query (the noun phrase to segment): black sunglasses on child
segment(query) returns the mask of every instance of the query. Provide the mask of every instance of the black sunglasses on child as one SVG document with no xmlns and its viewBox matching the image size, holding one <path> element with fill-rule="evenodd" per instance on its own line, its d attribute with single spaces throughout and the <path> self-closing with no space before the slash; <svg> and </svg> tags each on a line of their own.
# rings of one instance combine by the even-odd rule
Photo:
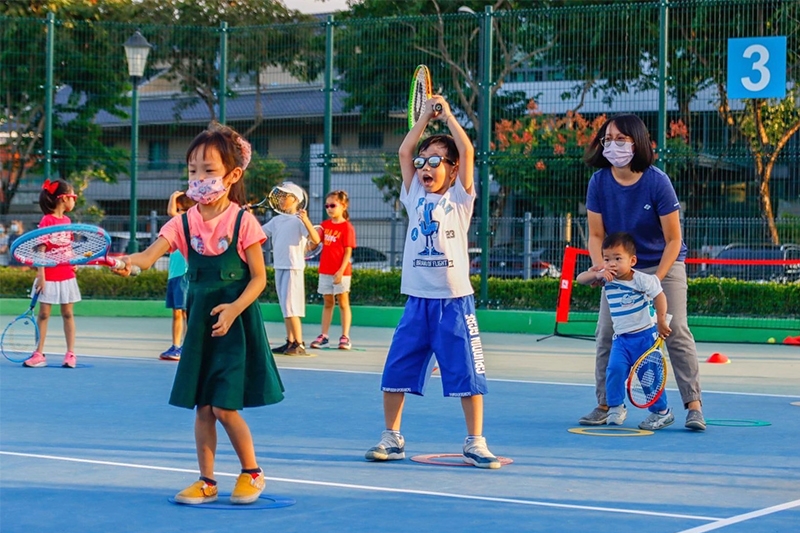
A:
<svg viewBox="0 0 800 533">
<path fill-rule="evenodd" d="M 432 168 L 436 168 L 440 165 L 442 161 L 446 162 L 452 165 L 455 165 L 455 162 L 443 157 L 436 155 L 434 155 L 427 158 L 419 156 L 413 159 L 413 164 L 416 169 L 421 169 L 425 166 L 426 162 Z"/>
</svg>

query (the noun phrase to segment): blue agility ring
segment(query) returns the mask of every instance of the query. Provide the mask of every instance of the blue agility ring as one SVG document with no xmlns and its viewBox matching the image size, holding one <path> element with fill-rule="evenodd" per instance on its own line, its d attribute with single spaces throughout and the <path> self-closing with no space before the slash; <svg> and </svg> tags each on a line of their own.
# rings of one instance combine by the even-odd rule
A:
<svg viewBox="0 0 800 533">
<path fill-rule="evenodd" d="M 225 494 L 219 493 L 217 501 L 203 504 L 185 504 L 177 502 L 174 497 L 167 498 L 169 502 L 178 506 L 202 509 L 231 510 L 242 511 L 272 509 L 288 507 L 295 505 L 296 501 L 294 499 L 275 495 L 261 494 L 256 502 L 249 504 L 234 504 L 229 501 L 230 493 Z"/>
</svg>

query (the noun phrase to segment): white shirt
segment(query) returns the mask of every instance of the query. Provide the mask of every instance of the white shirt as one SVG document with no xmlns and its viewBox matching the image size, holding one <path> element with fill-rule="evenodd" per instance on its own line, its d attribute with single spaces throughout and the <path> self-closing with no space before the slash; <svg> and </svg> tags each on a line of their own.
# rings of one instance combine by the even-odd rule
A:
<svg viewBox="0 0 800 533">
<path fill-rule="evenodd" d="M 261 227 L 268 238 L 272 239 L 273 261 L 273 267 L 277 269 L 304 269 L 306 265 L 305 260 L 305 252 L 308 235 L 308 231 L 304 224 L 296 215 L 277 214 Z"/>
<path fill-rule="evenodd" d="M 653 299 L 663 291 L 658 276 L 640 272 L 633 270 L 633 277 L 630 281 L 614 280 L 605 284 L 603 293 L 608 302 L 614 331 L 618 335 L 638 331 L 649 327 L 656 322 L 655 310 L 652 304 Z"/>
<path fill-rule="evenodd" d="M 400 201 L 405 206 L 409 221 L 403 257 L 401 292 L 411 296 L 434 299 L 462 297 L 474 293 L 469 277 L 468 234 L 476 195 L 467 193 L 459 179 L 443 194 L 427 194 L 419 180 L 415 176 L 407 192 L 405 186 L 401 187 Z"/>
</svg>

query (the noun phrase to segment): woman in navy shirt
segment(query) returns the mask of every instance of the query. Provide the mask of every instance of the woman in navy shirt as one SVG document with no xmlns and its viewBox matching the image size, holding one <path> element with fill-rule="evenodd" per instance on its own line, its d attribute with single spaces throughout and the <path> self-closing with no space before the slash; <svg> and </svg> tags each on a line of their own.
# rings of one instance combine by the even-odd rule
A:
<svg viewBox="0 0 800 533">
<path fill-rule="evenodd" d="M 586 152 L 585 160 L 589 165 L 599 169 L 593 174 L 588 187 L 586 204 L 588 217 L 589 239 L 588 246 L 593 266 L 603 265 L 601 245 L 606 235 L 618 232 L 629 232 L 635 240 L 638 260 L 637 270 L 658 276 L 668 301 L 668 313 L 672 315 L 672 332 L 666 341 L 674 374 L 687 414 L 685 428 L 703 431 L 706 427 L 702 413 L 698 358 L 694 339 L 688 327 L 687 314 L 687 278 L 684 260 L 688 249 L 682 239 L 679 215 L 680 203 L 668 176 L 653 164 L 655 157 L 647 128 L 640 118 L 629 113 L 609 119 L 599 130 Z M 597 407 L 578 421 L 583 425 L 604 425 L 608 416 L 606 399 L 605 378 L 613 333 L 608 305 L 602 297 L 596 332 L 596 365 L 595 370 Z M 648 427 L 646 420 L 639 425 L 643 429 L 658 429 Z"/>
</svg>

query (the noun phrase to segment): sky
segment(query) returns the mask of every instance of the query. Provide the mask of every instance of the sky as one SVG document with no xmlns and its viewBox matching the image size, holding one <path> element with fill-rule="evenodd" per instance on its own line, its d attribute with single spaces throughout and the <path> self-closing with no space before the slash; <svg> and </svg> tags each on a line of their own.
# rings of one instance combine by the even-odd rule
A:
<svg viewBox="0 0 800 533">
<path fill-rule="evenodd" d="M 283 2 L 288 8 L 300 11 L 305 14 L 326 13 L 337 11 L 348 10 L 346 0 L 283 0 Z"/>
</svg>

